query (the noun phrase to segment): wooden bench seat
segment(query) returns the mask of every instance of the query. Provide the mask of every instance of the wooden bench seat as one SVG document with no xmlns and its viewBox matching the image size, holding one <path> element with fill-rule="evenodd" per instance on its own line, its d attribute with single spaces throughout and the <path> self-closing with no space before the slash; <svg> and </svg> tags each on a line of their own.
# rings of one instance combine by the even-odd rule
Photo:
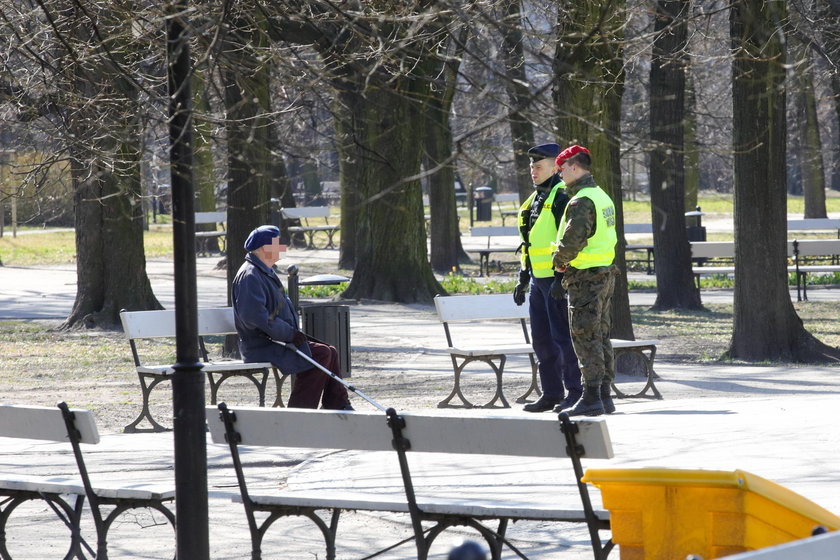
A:
<svg viewBox="0 0 840 560">
<path fill-rule="evenodd" d="M 492 295 L 460 296 L 436 296 L 434 300 L 438 318 L 443 326 L 447 343 L 447 349 L 452 361 L 454 373 L 454 384 L 451 393 L 436 406 L 440 407 L 455 406 L 450 404 L 453 398 L 458 397 L 460 404 L 468 408 L 476 406 L 466 398 L 461 389 L 461 376 L 465 367 L 472 362 L 483 362 L 492 369 L 496 377 L 496 390 L 492 399 L 482 406 L 486 408 L 494 406 L 498 402 L 504 407 L 510 406 L 504 395 L 503 386 L 503 374 L 508 355 L 528 355 L 532 371 L 530 388 L 515 401 L 524 403 L 531 393 L 540 394 L 538 383 L 538 369 L 528 330 L 529 309 L 527 301 L 521 306 L 516 305 L 509 294 L 494 294 Z M 472 345 L 456 344 L 453 337 L 452 324 L 482 321 L 499 321 L 506 320 L 519 323 L 519 329 L 511 328 L 511 342 L 515 338 L 523 341 L 515 344 L 485 345 Z"/>
<path fill-rule="evenodd" d="M 270 363 L 246 363 L 241 360 L 213 359 L 208 353 L 205 338 L 211 336 L 223 336 L 237 333 L 231 307 L 203 308 L 198 310 L 199 353 L 203 364 L 202 370 L 207 376 L 210 388 L 210 403 L 217 403 L 218 391 L 227 380 L 238 377 L 247 379 L 257 388 L 259 405 L 264 407 L 269 373 L 273 374 L 276 384 L 276 396 L 272 406 L 282 406 L 281 389 L 287 375 L 281 373 Z M 151 391 L 160 383 L 171 380 L 174 370 L 171 364 L 147 364 L 142 362 L 136 342 L 142 339 L 176 338 L 174 310 L 130 311 L 122 310 L 120 316 L 125 335 L 128 340 L 141 386 L 142 398 L 142 408 L 137 418 L 123 429 L 128 433 L 142 431 L 137 427 L 145 418 L 150 424 L 153 431 L 162 431 L 168 429 L 156 421 L 152 415 L 149 407 Z"/>
<path fill-rule="evenodd" d="M 169 506 L 175 496 L 174 484 L 145 482 L 140 480 L 121 481 L 113 480 L 99 484 L 92 481 L 81 450 L 81 444 L 97 444 L 101 441 L 93 414 L 87 410 L 71 409 L 63 402 L 56 407 L 22 406 L 0 404 L 0 437 L 32 439 L 56 442 L 70 442 L 75 460 L 78 477 L 38 477 L 25 474 L 0 474 L 0 558 L 11 558 L 6 547 L 8 524 L 13 518 L 14 510 L 26 502 L 40 500 L 46 502 L 67 527 L 70 533 L 70 543 L 64 559 L 85 558 L 85 551 L 92 557 L 106 559 L 108 555 L 108 532 L 123 513 L 139 508 L 149 508 L 158 512 L 175 528 L 175 517 Z M 88 504 L 97 536 L 93 547 L 82 537 L 82 516 L 85 499 Z M 142 525 L 137 524 L 135 529 L 142 530 Z M 128 524 L 119 523 L 121 530 Z"/>
<path fill-rule="evenodd" d="M 587 524 L 595 559 L 604 560 L 613 547 L 611 541 L 601 539 L 599 532 L 610 528 L 608 512 L 593 508 L 586 484 L 580 481 L 583 473 L 580 459 L 610 459 L 613 453 L 606 422 L 602 419 L 584 419 L 573 422 L 563 413 L 560 418 L 545 416 L 465 416 L 454 413 L 399 413 L 389 408 L 385 414 L 375 412 L 290 409 L 229 408 L 221 402 L 217 407 L 207 407 L 207 416 L 212 442 L 229 446 L 236 476 L 251 531 L 252 558 L 261 558 L 263 537 L 275 521 L 289 515 L 303 515 L 313 521 L 323 534 L 327 560 L 337 558 L 336 541 L 340 512 L 350 510 L 409 514 L 411 521 L 416 555 L 406 553 L 401 557 L 427 560 L 434 540 L 448 528 L 459 525 L 474 528 L 487 541 L 493 559 L 499 559 L 507 541 L 506 530 L 511 521 L 571 522 Z M 491 462 L 493 456 L 534 457 L 571 460 L 580 508 L 572 509 L 551 506 L 525 495 L 470 498 L 464 495 L 432 497 L 413 480 L 408 453 L 444 453 L 437 476 L 463 477 L 464 455 L 481 455 Z M 240 446 L 279 447 L 395 453 L 386 461 L 377 456 L 371 463 L 384 471 L 380 474 L 364 472 L 365 478 L 384 479 L 397 462 L 402 480 L 402 495 L 347 491 L 326 488 L 321 491 L 276 491 L 258 494 L 250 491 Z M 260 524 L 256 518 L 255 511 L 270 514 Z M 561 469 L 569 463 L 557 462 L 557 468 Z M 490 520 L 498 522 L 494 528 L 486 524 Z M 522 461 L 522 468 L 527 471 L 528 461 Z M 404 544 L 408 539 L 384 550 Z"/>
<path fill-rule="evenodd" d="M 288 226 L 284 229 L 290 233 L 304 233 L 307 239 L 307 248 L 311 249 L 315 249 L 314 238 L 315 233 L 319 232 L 323 232 L 327 234 L 328 238 L 327 245 L 323 248 L 334 248 L 334 234 L 341 229 L 339 225 L 329 224 L 330 208 L 326 206 L 313 206 L 311 207 L 287 208 L 281 208 L 281 215 L 285 221 L 300 220 L 303 224 L 296 226 Z M 321 225 L 309 223 L 309 218 L 323 218 L 325 223 Z"/>
</svg>

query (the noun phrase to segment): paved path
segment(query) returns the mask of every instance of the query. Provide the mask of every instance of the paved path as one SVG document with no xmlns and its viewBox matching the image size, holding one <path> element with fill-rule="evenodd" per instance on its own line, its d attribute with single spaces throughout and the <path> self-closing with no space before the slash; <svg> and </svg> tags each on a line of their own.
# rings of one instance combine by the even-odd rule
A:
<svg viewBox="0 0 840 560">
<path fill-rule="evenodd" d="M 657 364 L 663 401 L 632 400 L 618 402 L 618 412 L 608 419 L 616 460 L 584 462 L 587 467 L 633 467 L 654 466 L 719 469 L 743 469 L 780 483 L 840 514 L 840 431 L 836 430 L 840 380 L 838 368 L 713 364 Z M 407 377 L 441 373 L 443 392 L 452 368 L 440 347 L 442 333 L 429 307 L 366 303 L 353 307 L 352 334 L 354 352 L 398 347 L 410 357 L 389 365 Z M 385 493 L 400 492 L 393 470 L 380 470 L 390 459 L 371 453 L 281 451 L 272 454 L 254 449 L 246 458 L 257 465 L 254 472 L 259 487 L 323 488 L 374 487 Z M 420 490 L 488 496 L 507 494 L 568 504 L 571 479 L 565 466 L 543 461 L 506 459 L 487 464 L 464 460 L 457 478 L 442 473 L 436 456 L 418 460 Z M 0 315 L 4 318 L 64 318 L 75 296 L 75 273 L 71 267 L 40 269 L 1 267 Z M 101 445 L 87 450 L 95 479 L 172 479 L 172 434 L 158 434 L 105 434 Z M 235 488 L 228 453 L 222 446 L 208 445 L 212 558 L 220 560 L 248 558 L 248 532 L 241 506 L 228 501 Z M 341 518 L 338 547 L 340 559 L 359 559 L 377 548 L 411 535 L 406 516 L 348 513 Z M 590 559 L 586 531 L 580 527 L 533 523 L 515 523 L 509 536 L 532 558 Z M 0 446 L 0 468 L 55 475 L 73 472 L 66 446 L 4 440 Z M 265 543 L 266 557 L 323 558 L 319 534 L 306 520 L 292 519 Z M 44 511 L 28 510 L 15 530 L 37 527 L 37 538 L 24 544 L 14 540 L 13 558 L 61 558 L 62 531 L 47 525 Z M 145 529 L 137 536 L 127 531 L 138 526 L 127 522 L 116 557 L 166 558 L 172 532 L 165 528 Z M 213 270 L 214 259 L 199 259 L 199 305 L 226 305 L 225 273 Z M 156 293 L 165 307 L 172 304 L 172 263 L 150 261 L 148 270 Z M 441 539 L 432 558 L 444 558 L 446 550 L 471 533 L 455 530 Z M 411 558 L 410 545 L 380 556 L 387 560 Z M 652 304 L 654 294 L 632 294 L 631 304 Z M 704 300 L 731 298 L 731 291 L 704 292 Z M 526 375 L 527 366 L 512 359 L 511 375 Z M 476 332 L 490 340 L 496 335 L 490 328 Z M 322 258 L 330 258 L 326 251 L 301 251 Z M 525 415 L 519 408 L 491 413 Z M 484 414 L 488 411 L 463 411 L 467 414 Z M 298 260 L 293 251 L 287 261 Z"/>
</svg>

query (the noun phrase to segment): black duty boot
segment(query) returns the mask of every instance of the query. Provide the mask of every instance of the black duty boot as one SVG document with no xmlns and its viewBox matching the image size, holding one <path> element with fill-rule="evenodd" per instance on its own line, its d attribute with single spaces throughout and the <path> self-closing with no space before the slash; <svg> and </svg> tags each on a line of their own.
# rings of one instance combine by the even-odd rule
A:
<svg viewBox="0 0 840 560">
<path fill-rule="evenodd" d="M 576 404 L 572 409 L 566 411 L 569 416 L 599 416 L 605 413 L 604 407 L 601 401 L 600 394 L 600 385 L 593 386 L 585 385 L 581 399 Z"/>
<path fill-rule="evenodd" d="M 616 409 L 614 402 L 611 395 L 611 385 L 610 381 L 603 381 L 600 390 L 600 396 L 604 409 L 607 414 L 612 414 Z"/>
<path fill-rule="evenodd" d="M 577 403 L 580 398 L 582 394 L 582 390 L 571 390 L 564 400 L 554 407 L 553 412 L 558 413 L 564 410 L 570 409 Z"/>
<path fill-rule="evenodd" d="M 523 407 L 523 410 L 529 412 L 541 412 L 550 411 L 557 405 L 559 401 L 557 398 L 549 397 L 542 395 L 538 401 L 527 404 Z"/>
</svg>

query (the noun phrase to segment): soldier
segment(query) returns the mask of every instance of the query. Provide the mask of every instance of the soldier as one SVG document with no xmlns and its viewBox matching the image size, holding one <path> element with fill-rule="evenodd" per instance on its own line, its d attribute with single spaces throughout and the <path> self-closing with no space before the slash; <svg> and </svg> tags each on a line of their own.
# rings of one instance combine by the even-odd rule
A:
<svg viewBox="0 0 840 560">
<path fill-rule="evenodd" d="M 615 227 L 615 206 L 611 199 L 595 182 L 591 174 L 591 154 L 585 147 L 573 145 L 560 153 L 555 160 L 571 197 L 559 227 L 552 262 L 556 270 L 564 272 L 563 286 L 568 292 L 572 341 L 579 360 L 584 384 L 582 397 L 568 413 L 572 416 L 577 415 L 595 416 L 615 412 L 615 407 L 609 391 L 614 377 L 613 352 L 609 337 L 611 324 L 610 307 L 616 272 L 614 260 L 617 237 Z"/>
<path fill-rule="evenodd" d="M 524 303 L 525 293 L 529 291 L 529 314 L 534 352 L 537 357 L 542 395 L 538 401 L 523 406 L 526 412 L 539 412 L 571 408 L 582 395 L 581 374 L 572 344 L 568 320 L 567 303 L 560 282 L 562 274 L 554 272 L 552 264 L 552 248 L 568 199 L 554 159 L 561 152 L 558 144 L 543 144 L 529 149 L 531 175 L 535 190 L 520 207 L 518 224 L 523 245 L 519 281 L 513 294 L 516 305 Z"/>
</svg>

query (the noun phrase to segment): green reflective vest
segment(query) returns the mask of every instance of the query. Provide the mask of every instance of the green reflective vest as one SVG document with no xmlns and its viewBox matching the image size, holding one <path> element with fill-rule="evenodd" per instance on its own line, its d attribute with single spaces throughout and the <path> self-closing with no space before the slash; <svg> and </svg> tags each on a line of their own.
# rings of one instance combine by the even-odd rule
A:
<svg viewBox="0 0 840 560">
<path fill-rule="evenodd" d="M 584 197 L 589 198 L 595 204 L 596 224 L 595 233 L 587 240 L 587 244 L 568 265 L 578 269 L 583 269 L 611 265 L 615 257 L 615 246 L 617 242 L 617 236 L 615 226 L 615 207 L 613 202 L 607 194 L 599 186 L 583 188 L 570 200 L 562 219 L 556 238 L 557 244 L 561 240 L 566 228 L 568 209 L 574 200 Z"/>
<path fill-rule="evenodd" d="M 552 244 L 557 236 L 557 225 L 552 211 L 552 207 L 557 194 L 564 186 L 560 181 L 552 189 L 546 198 L 539 215 L 530 230 L 527 229 L 530 218 L 530 209 L 537 192 L 536 190 L 520 207 L 518 224 L 522 241 L 528 240 L 524 244 L 520 259 L 523 270 L 527 267 L 527 262 L 530 258 L 531 271 L 533 276 L 537 278 L 543 278 L 553 276 L 552 254 L 553 250 Z"/>
</svg>

